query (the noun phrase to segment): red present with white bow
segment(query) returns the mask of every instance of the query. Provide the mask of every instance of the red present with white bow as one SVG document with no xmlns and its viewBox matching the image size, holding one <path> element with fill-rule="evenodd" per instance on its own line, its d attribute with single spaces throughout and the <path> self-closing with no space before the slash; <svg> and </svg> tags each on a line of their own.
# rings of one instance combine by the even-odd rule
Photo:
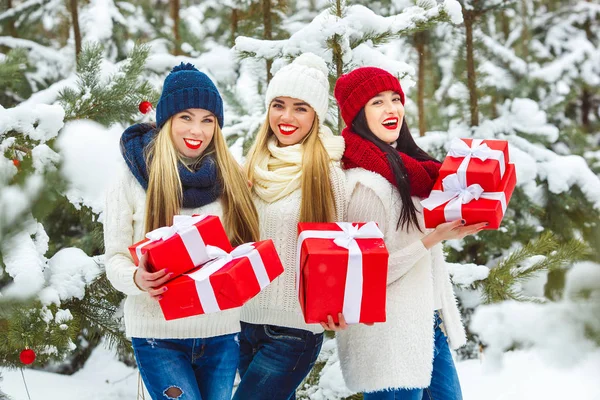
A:
<svg viewBox="0 0 600 400">
<path fill-rule="evenodd" d="M 385 246 L 382 233 L 374 222 L 358 223 L 338 222 L 340 223 L 298 223 L 298 233 L 296 279 L 298 293 L 301 306 L 306 323 L 326 322 L 329 314 L 333 317 L 334 322 L 339 323 L 338 313 L 342 312 L 347 323 L 363 323 L 386 322 L 386 295 L 388 260 L 389 255 Z"/>
<path fill-rule="evenodd" d="M 176 277 L 192 269 L 205 263 L 211 259 L 207 252 L 207 246 L 215 246 L 231 252 L 231 245 L 218 216 L 202 215 L 189 216 L 185 215 L 175 215 L 172 227 L 162 227 L 147 233 L 145 239 L 129 247 L 130 253 L 137 266 L 143 254 L 148 253 L 148 269 L 152 271 L 158 271 L 165 268 Z"/>
<path fill-rule="evenodd" d="M 516 173 L 514 164 L 509 164 L 507 168 L 503 179 L 495 190 L 491 192 L 487 192 L 478 184 L 467 185 L 465 181 L 465 174 L 452 174 L 436 182 L 429 197 L 421 202 L 423 208 L 423 214 L 426 228 L 435 228 L 441 223 L 464 219 L 468 225 L 484 222 L 490 223 L 483 229 L 498 229 L 500 225 L 513 192 L 516 185 Z"/>
<path fill-rule="evenodd" d="M 451 142 L 448 153 L 441 166 L 439 172 L 440 180 L 451 174 L 459 173 L 466 174 L 466 185 L 478 184 L 487 192 L 492 192 L 497 190 L 506 172 L 507 167 L 509 163 L 508 142 L 503 140 L 462 139 L 454 138 Z"/>
<path fill-rule="evenodd" d="M 257 294 L 284 271 L 283 267 L 272 241 L 268 240 L 252 243 L 248 243 L 238 246 L 229 253 L 216 247 L 207 246 L 207 252 L 213 260 L 205 265 L 166 283 L 167 290 L 159 301 L 165 319 L 170 320 L 203 314 L 212 313 L 233 308 L 240 307 Z"/>
</svg>

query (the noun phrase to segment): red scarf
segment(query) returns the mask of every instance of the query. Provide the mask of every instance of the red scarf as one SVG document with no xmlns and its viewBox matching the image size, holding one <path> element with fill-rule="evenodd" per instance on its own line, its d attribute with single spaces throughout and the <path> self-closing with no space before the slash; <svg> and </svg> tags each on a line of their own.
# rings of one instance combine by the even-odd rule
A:
<svg viewBox="0 0 600 400">
<path fill-rule="evenodd" d="M 362 138 L 348 128 L 345 128 L 342 133 L 345 143 L 345 151 L 342 159 L 343 169 L 362 168 L 377 173 L 385 178 L 395 187 L 397 186 L 392 170 L 385 154 L 373 143 Z M 428 197 L 439 174 L 440 163 L 433 161 L 419 161 L 401 152 L 398 152 L 401 158 L 407 172 L 410 186 L 410 195 L 424 198 Z"/>
</svg>

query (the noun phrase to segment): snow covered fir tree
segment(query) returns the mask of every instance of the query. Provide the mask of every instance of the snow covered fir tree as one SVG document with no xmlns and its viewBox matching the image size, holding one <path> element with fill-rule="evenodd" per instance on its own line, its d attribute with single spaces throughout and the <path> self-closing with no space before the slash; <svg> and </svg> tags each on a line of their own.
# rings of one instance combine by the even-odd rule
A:
<svg viewBox="0 0 600 400">
<path fill-rule="evenodd" d="M 26 399 L 21 367 L 32 398 L 68 398 L 69 388 L 91 387 L 97 398 L 134 398 L 138 392 L 137 370 L 121 323 L 123 296 L 109 284 L 104 273 L 102 230 L 105 190 L 120 159 L 119 136 L 132 123 L 154 121 L 154 113 L 139 105 L 156 104 L 164 77 L 177 63 L 190 61 L 216 82 L 225 100 L 225 136 L 235 156 L 242 162 L 264 118 L 264 94 L 272 75 L 301 54 L 309 51 L 323 58 L 329 66 L 331 90 L 338 76 L 360 66 L 379 66 L 398 76 L 407 95 L 406 119 L 419 145 L 442 160 L 453 138 L 507 139 L 518 183 L 500 229 L 445 243 L 446 256 L 470 341 L 455 354 L 465 399 L 526 398 L 563 399 L 583 395 L 600 399 L 600 390 L 594 377 L 600 373 L 600 87 L 600 4 L 585 0 L 388 0 L 372 1 L 312 0 L 186 1 L 170 0 L 117 2 L 111 1 L 3 0 L 0 4 L 0 338 L 0 398 Z M 299 399 L 362 399 L 344 385 L 332 335 L 325 340 L 318 363 L 298 391 Z M 344 127 L 331 96 L 327 125 L 337 134 Z M 22 351 L 34 350 L 36 361 L 25 366 Z"/>
</svg>

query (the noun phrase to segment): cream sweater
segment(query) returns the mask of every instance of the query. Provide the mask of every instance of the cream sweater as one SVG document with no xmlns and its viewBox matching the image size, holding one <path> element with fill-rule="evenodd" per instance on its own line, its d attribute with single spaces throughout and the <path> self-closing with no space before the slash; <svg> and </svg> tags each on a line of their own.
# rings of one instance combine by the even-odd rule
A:
<svg viewBox="0 0 600 400">
<path fill-rule="evenodd" d="M 232 309 L 214 313 L 167 321 L 164 318 L 158 302 L 142 291 L 138 289 L 133 280 L 133 274 L 136 268 L 127 247 L 145 238 L 143 231 L 146 193 L 123 162 L 117 178 L 107 192 L 106 201 L 104 228 L 106 271 L 107 277 L 115 288 L 127 295 L 124 307 L 125 328 L 127 337 L 156 338 L 204 338 L 240 332 L 239 316 L 240 308 Z M 219 200 L 200 208 L 180 210 L 182 214 L 206 214 L 222 216 L 222 207 Z"/>
<path fill-rule="evenodd" d="M 336 333 L 339 356 L 344 379 L 349 388 L 358 392 L 371 392 L 385 389 L 406 388 L 421 388 L 429 386 L 431 378 L 434 342 L 433 337 L 434 280 L 439 283 L 441 290 L 441 315 L 444 322 L 443 326 L 453 349 L 462 346 L 466 340 L 465 334 L 444 259 L 441 245 L 434 246 L 431 251 L 426 249 L 420 240 L 425 234 L 415 229 L 408 232 L 396 229 L 401 201 L 399 194 L 385 178 L 373 172 L 358 168 L 346 171 L 347 192 L 350 196 L 348 207 L 348 221 L 376 221 L 385 236 L 386 247 L 389 251 L 386 322 L 368 326 L 363 324 L 351 325 L 347 330 Z M 412 198 L 418 210 L 422 209 L 417 198 Z"/>
<path fill-rule="evenodd" d="M 260 232 L 261 240 L 272 239 L 284 267 L 284 273 L 277 278 L 258 295 L 243 306 L 241 316 L 241 320 L 248 323 L 276 325 L 307 330 L 316 333 L 324 332 L 320 324 L 306 324 L 302 314 L 296 289 L 295 276 L 295 270 L 297 238 L 297 225 L 299 221 L 301 198 L 301 189 L 297 189 L 287 196 L 274 202 L 268 203 L 255 195 L 254 202 L 259 216 Z M 344 174 L 337 162 L 330 168 L 330 178 L 336 206 L 336 217 L 335 222 L 345 220 L 345 184 Z"/>
</svg>

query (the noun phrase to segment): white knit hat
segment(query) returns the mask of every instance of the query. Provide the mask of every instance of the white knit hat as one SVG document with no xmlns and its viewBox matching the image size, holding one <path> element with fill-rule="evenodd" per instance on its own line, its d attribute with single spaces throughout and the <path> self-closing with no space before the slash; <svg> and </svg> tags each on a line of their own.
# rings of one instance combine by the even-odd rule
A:
<svg viewBox="0 0 600 400">
<path fill-rule="evenodd" d="M 320 57 L 312 53 L 304 53 L 298 57 L 291 63 L 283 67 L 274 75 L 267 88 L 265 104 L 268 110 L 273 99 L 280 96 L 300 99 L 309 104 L 315 111 L 318 116 L 320 124 L 324 124 L 328 108 L 329 98 L 329 92 L 328 69 L 324 60 Z"/>
</svg>

